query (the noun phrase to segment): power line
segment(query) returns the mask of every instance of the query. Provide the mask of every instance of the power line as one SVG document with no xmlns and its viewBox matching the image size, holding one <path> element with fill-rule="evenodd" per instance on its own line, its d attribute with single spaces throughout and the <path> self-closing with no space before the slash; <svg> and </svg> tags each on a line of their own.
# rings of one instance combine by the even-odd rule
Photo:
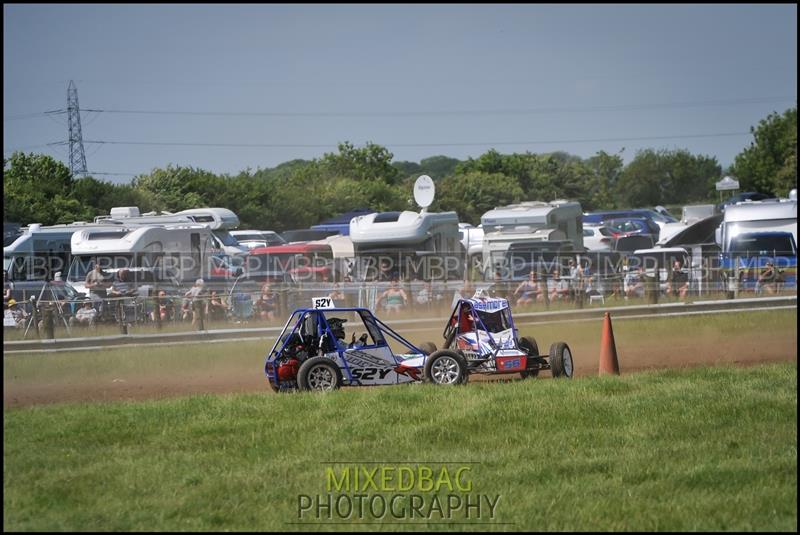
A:
<svg viewBox="0 0 800 535">
<path fill-rule="evenodd" d="M 629 141 L 639 141 L 723 137 L 751 135 L 751 132 L 727 132 L 725 133 L 697 134 L 603 138 L 516 141 L 493 141 L 450 143 L 381 143 L 388 147 L 452 147 L 477 146 L 528 145 L 583 143 Z M 177 146 L 200 147 L 239 148 L 323 148 L 336 147 L 339 143 L 315 144 L 280 144 L 258 143 L 216 143 L 194 142 L 160 142 L 136 141 L 88 140 L 84 140 L 84 144 L 132 145 L 149 146 Z"/>
<path fill-rule="evenodd" d="M 67 110 L 52 110 L 48 111 L 24 114 L 8 116 L 4 117 L 4 122 L 6 121 L 46 117 L 67 113 Z"/>
<path fill-rule="evenodd" d="M 79 111 L 100 113 L 142 115 L 228 116 L 255 117 L 381 117 L 449 116 L 470 115 L 484 116 L 489 115 L 513 115 L 559 113 L 582 113 L 612 111 L 642 111 L 647 110 L 689 108 L 771 103 L 778 102 L 796 102 L 796 97 L 781 96 L 689 102 L 633 104 L 610 105 L 522 108 L 483 110 L 478 109 L 406 111 L 367 111 L 363 112 L 353 111 L 330 112 L 322 111 L 296 112 L 274 112 L 247 110 L 243 111 L 212 111 L 104 109 L 84 108 Z M 4 121 L 43 117 L 49 115 L 66 113 L 68 110 L 52 110 L 48 111 L 4 117 Z"/>
<path fill-rule="evenodd" d="M 501 109 L 487 110 L 447 110 L 437 111 L 433 110 L 419 111 L 370 111 L 360 112 L 354 111 L 332 112 L 319 111 L 301 112 L 228 111 L 147 110 L 105 109 L 84 109 L 86 111 L 121 114 L 160 115 L 224 116 L 307 117 L 343 117 L 347 116 L 358 117 L 389 116 L 443 116 L 466 115 L 511 115 L 549 113 L 571 113 L 609 111 L 625 111 L 703 107 L 796 101 L 796 97 L 785 97 L 769 97 L 691 102 L 634 104 L 586 106 Z"/>
</svg>

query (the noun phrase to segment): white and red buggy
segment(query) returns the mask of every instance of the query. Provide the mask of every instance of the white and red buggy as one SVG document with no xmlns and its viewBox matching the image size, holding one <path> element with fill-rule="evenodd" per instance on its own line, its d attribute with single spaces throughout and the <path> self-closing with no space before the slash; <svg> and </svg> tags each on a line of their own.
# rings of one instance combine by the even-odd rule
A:
<svg viewBox="0 0 800 535">
<path fill-rule="evenodd" d="M 571 350 L 565 342 L 555 342 L 551 346 L 548 354 L 540 355 L 537 343 L 533 337 L 518 337 L 518 332 L 514 324 L 508 300 L 500 298 L 492 298 L 479 291 L 472 298 L 458 299 L 443 334 L 444 342 L 442 349 L 432 352 L 425 363 L 426 374 L 430 372 L 434 376 L 439 373 L 446 373 L 459 382 L 466 382 L 468 376 L 473 373 L 490 374 L 520 373 L 523 378 L 537 376 L 541 370 L 551 370 L 553 377 L 571 377 L 573 373 L 573 363 Z"/>
</svg>

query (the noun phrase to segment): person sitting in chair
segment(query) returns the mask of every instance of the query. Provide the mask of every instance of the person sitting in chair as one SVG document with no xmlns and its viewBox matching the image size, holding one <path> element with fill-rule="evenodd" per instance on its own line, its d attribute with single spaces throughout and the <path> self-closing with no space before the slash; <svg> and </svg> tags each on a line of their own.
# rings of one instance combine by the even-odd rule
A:
<svg viewBox="0 0 800 535">
<path fill-rule="evenodd" d="M 83 325 L 91 328 L 95 327 L 96 323 L 97 312 L 93 306 L 91 300 L 86 300 L 81 307 L 69 321 L 70 327 L 74 327 L 77 325 Z"/>
<path fill-rule="evenodd" d="M 7 304 L 8 308 L 4 313 L 12 318 L 17 328 L 24 328 L 26 320 L 28 316 L 25 310 L 17 306 L 17 302 L 13 298 L 9 299 Z"/>
</svg>

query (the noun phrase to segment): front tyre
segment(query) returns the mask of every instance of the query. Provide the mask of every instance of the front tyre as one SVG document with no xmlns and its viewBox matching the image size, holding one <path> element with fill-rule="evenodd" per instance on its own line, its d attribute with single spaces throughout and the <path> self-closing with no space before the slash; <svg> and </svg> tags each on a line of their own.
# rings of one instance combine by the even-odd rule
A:
<svg viewBox="0 0 800 535">
<path fill-rule="evenodd" d="M 456 352 L 448 350 L 441 350 L 435 352 L 428 357 L 424 369 L 424 376 L 426 381 L 438 385 L 453 385 L 466 383 L 467 377 L 467 367 L 465 359 Z"/>
<path fill-rule="evenodd" d="M 334 362 L 325 357 L 315 357 L 305 361 L 300 367 L 298 373 L 298 385 L 301 390 L 312 391 L 332 391 L 340 388 L 342 381 L 341 372 Z"/>
<path fill-rule="evenodd" d="M 528 358 L 535 357 L 539 355 L 538 345 L 535 339 L 532 337 L 525 336 L 518 340 L 518 347 L 527 353 Z M 538 368 L 519 372 L 522 379 L 530 378 L 534 378 L 538 376 L 540 370 Z"/>
<path fill-rule="evenodd" d="M 571 350 L 567 344 L 563 342 L 558 342 L 551 345 L 549 353 L 549 361 L 552 374 L 554 378 L 562 377 L 571 378 L 573 374 L 573 362 Z"/>
</svg>

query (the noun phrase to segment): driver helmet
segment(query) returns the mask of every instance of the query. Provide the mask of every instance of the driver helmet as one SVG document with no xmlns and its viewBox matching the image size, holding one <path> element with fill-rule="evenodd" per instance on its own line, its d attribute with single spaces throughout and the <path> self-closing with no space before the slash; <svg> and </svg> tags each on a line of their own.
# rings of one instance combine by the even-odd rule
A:
<svg viewBox="0 0 800 535">
<path fill-rule="evenodd" d="M 345 337 L 344 323 L 348 320 L 339 318 L 329 318 L 328 323 L 333 334 L 337 339 L 344 339 Z"/>
</svg>

